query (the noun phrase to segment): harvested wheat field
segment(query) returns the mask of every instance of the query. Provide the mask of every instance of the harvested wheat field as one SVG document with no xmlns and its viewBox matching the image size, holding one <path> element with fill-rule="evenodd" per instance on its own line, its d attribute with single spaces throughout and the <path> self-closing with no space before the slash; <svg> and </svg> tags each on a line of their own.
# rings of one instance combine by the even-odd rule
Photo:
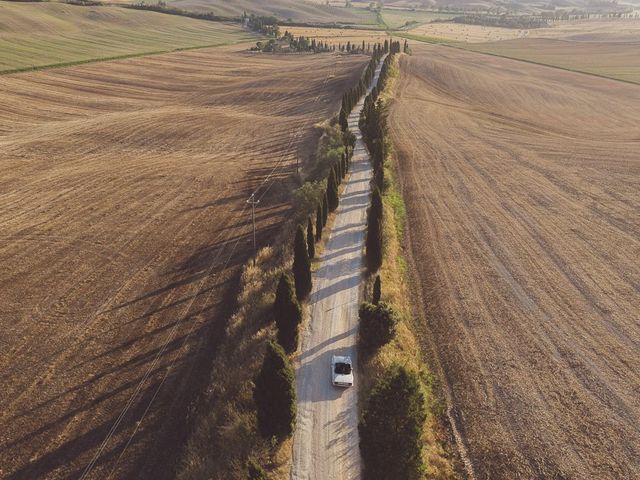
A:
<svg viewBox="0 0 640 480">
<path fill-rule="evenodd" d="M 640 243 L 640 86 L 438 46 L 423 46 L 401 59 L 401 76 L 390 115 L 390 128 L 397 152 L 400 179 L 407 208 L 409 231 L 407 242 L 423 314 L 433 341 L 433 366 L 442 376 L 453 406 L 451 414 L 464 441 L 477 478 L 505 479 L 524 478 L 627 479 L 640 477 Z"/>
<path fill-rule="evenodd" d="M 247 198 L 255 188 L 261 203 L 256 212 L 259 243 L 265 243 L 290 210 L 288 194 L 296 158 L 306 159 L 312 152 L 320 132 L 313 125 L 336 113 L 343 91 L 357 80 L 367 59 L 359 56 L 319 55 L 255 55 L 224 47 L 0 77 L 0 263 L 3 267 L 0 276 L 0 377 L 0 477 L 5 479 L 120 478 L 173 478 L 171 464 L 185 433 L 185 410 L 201 377 L 209 380 L 208 362 L 232 304 L 239 268 L 251 255 L 251 226 Z"/>
<path fill-rule="evenodd" d="M 173 15 L 108 6 L 81 7 L 59 3 L 35 2 L 0 2 L 0 73 L 77 62 L 85 62 L 107 58 L 137 55 L 153 52 L 163 52 L 207 46 L 218 46 L 257 39 L 256 35 L 235 25 L 189 18 Z"/>
<path fill-rule="evenodd" d="M 326 41 L 328 44 L 338 46 L 338 44 L 345 45 L 349 42 L 360 46 L 363 40 L 366 43 L 383 43 L 391 38 L 385 31 L 377 30 L 344 29 L 338 28 L 299 27 L 283 27 L 283 31 L 285 30 L 290 32 L 295 36 L 303 36 L 321 41 Z"/>
<path fill-rule="evenodd" d="M 531 31 L 499 27 L 450 23 L 428 23 L 414 28 L 408 31 L 409 34 L 434 38 L 443 41 L 475 43 L 488 42 L 493 42 L 510 39 L 526 37 Z"/>
<path fill-rule="evenodd" d="M 498 42 L 467 45 L 465 48 L 486 53 L 534 62 L 571 70 L 603 76 L 640 84 L 640 36 L 636 43 L 592 42 L 568 41 L 543 38 L 533 38 L 509 40 Z"/>
</svg>

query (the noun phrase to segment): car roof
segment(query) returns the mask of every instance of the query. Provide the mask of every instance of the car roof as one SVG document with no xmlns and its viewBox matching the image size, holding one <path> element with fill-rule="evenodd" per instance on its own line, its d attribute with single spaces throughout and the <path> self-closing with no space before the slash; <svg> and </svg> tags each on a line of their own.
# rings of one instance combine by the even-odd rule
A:
<svg viewBox="0 0 640 480">
<path fill-rule="evenodd" d="M 338 356 L 334 355 L 332 358 L 332 362 L 335 363 L 339 363 L 337 362 L 343 363 L 347 363 L 352 364 L 350 356 Z"/>
</svg>

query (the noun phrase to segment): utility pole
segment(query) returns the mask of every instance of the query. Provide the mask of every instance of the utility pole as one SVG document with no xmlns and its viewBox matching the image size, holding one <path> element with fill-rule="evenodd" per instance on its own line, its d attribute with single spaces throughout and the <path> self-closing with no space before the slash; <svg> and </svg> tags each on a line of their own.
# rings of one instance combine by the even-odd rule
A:
<svg viewBox="0 0 640 480">
<path fill-rule="evenodd" d="M 251 204 L 252 208 L 252 212 L 253 234 L 253 251 L 254 249 L 253 261 L 254 267 L 256 263 L 256 254 L 257 256 L 256 247 L 256 234 L 255 211 L 255 206 L 260 203 L 260 200 L 255 200 L 255 191 L 247 201 L 248 204 Z"/>
</svg>

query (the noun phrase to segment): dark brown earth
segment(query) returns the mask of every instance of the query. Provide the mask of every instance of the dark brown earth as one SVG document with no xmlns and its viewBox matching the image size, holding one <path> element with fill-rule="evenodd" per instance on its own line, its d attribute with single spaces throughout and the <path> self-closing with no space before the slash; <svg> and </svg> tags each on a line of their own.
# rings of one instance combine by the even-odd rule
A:
<svg viewBox="0 0 640 480">
<path fill-rule="evenodd" d="M 453 403 L 453 413 L 478 479 L 538 478 L 615 479 L 640 478 L 640 131 L 640 87 L 610 80 L 438 46 L 414 47 L 414 55 L 401 57 L 401 74 L 390 116 L 390 129 L 397 152 L 403 194 L 407 204 L 410 257 L 437 358 Z"/>
<path fill-rule="evenodd" d="M 355 56 L 317 55 L 276 56 L 247 54 L 236 47 L 185 52 L 41 72 L 0 77 L 0 362 L 0 477 L 8 479 L 119 478 L 171 478 L 170 462 L 180 445 L 186 407 L 207 364 L 234 299 L 238 270 L 251 253 L 248 196 L 255 188 L 263 201 L 257 211 L 259 242 L 267 242 L 289 211 L 287 183 L 295 169 L 295 161 L 309 156 L 319 135 L 314 125 L 336 113 L 343 91 L 357 80 L 367 59 Z"/>
</svg>

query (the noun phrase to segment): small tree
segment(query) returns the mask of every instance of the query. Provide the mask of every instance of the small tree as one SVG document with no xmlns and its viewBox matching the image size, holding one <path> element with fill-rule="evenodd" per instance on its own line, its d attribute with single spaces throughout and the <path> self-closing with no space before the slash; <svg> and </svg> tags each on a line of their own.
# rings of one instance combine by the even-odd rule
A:
<svg viewBox="0 0 640 480">
<path fill-rule="evenodd" d="M 258 429 L 264 437 L 269 438 L 274 436 L 281 439 L 291 434 L 295 425 L 296 409 L 295 377 L 294 372 L 284 351 L 281 346 L 274 342 L 269 342 L 261 369 L 255 381 L 254 395 L 257 411 Z"/>
<path fill-rule="evenodd" d="M 373 288 L 372 301 L 373 305 L 378 305 L 380 301 L 381 295 L 381 282 L 380 275 L 376 275 L 376 277 Z"/>
<path fill-rule="evenodd" d="M 312 287 L 312 282 L 309 256 L 307 244 L 304 231 L 301 225 L 298 225 L 296 232 L 294 243 L 294 256 L 293 269 L 295 285 L 296 295 L 299 300 L 306 298 L 310 292 Z"/>
<path fill-rule="evenodd" d="M 312 259 L 315 257 L 315 242 L 311 217 L 308 218 L 307 233 L 307 243 L 309 258 Z"/>
<path fill-rule="evenodd" d="M 401 366 L 391 368 L 378 382 L 373 388 L 359 425 L 360 447 L 364 464 L 363 479 L 394 480 L 398 479 L 415 480 L 424 478 L 425 472 L 422 456 L 422 430 L 427 417 L 424 397 L 417 374 Z"/>
<path fill-rule="evenodd" d="M 298 327 L 302 320 L 302 310 L 295 295 L 293 286 L 290 278 L 287 274 L 282 274 L 276 291 L 276 295 L 273 307 L 273 311 L 274 319 L 278 329 L 277 337 L 280 344 L 286 352 L 291 353 L 297 349 L 299 334 Z"/>
<path fill-rule="evenodd" d="M 322 237 L 323 223 L 323 215 L 322 208 L 321 204 L 318 204 L 317 208 L 316 217 L 316 241 L 320 241 Z"/>
<path fill-rule="evenodd" d="M 374 186 L 372 194 L 371 206 L 368 211 L 366 242 L 366 258 L 369 270 L 372 272 L 378 270 L 382 263 L 383 248 L 382 225 L 382 219 L 383 209 L 382 200 L 379 189 Z"/>
<path fill-rule="evenodd" d="M 338 193 L 338 189 L 335 171 L 335 168 L 332 168 L 329 174 L 327 186 L 327 196 L 329 211 L 333 212 L 337 209 L 339 201 Z"/>
<path fill-rule="evenodd" d="M 398 322 L 398 318 L 392 307 L 384 302 L 380 302 L 376 305 L 367 302 L 363 302 L 359 309 L 360 326 L 359 331 L 360 341 L 363 351 L 369 353 L 383 346 L 392 340 L 395 335 Z"/>
</svg>

